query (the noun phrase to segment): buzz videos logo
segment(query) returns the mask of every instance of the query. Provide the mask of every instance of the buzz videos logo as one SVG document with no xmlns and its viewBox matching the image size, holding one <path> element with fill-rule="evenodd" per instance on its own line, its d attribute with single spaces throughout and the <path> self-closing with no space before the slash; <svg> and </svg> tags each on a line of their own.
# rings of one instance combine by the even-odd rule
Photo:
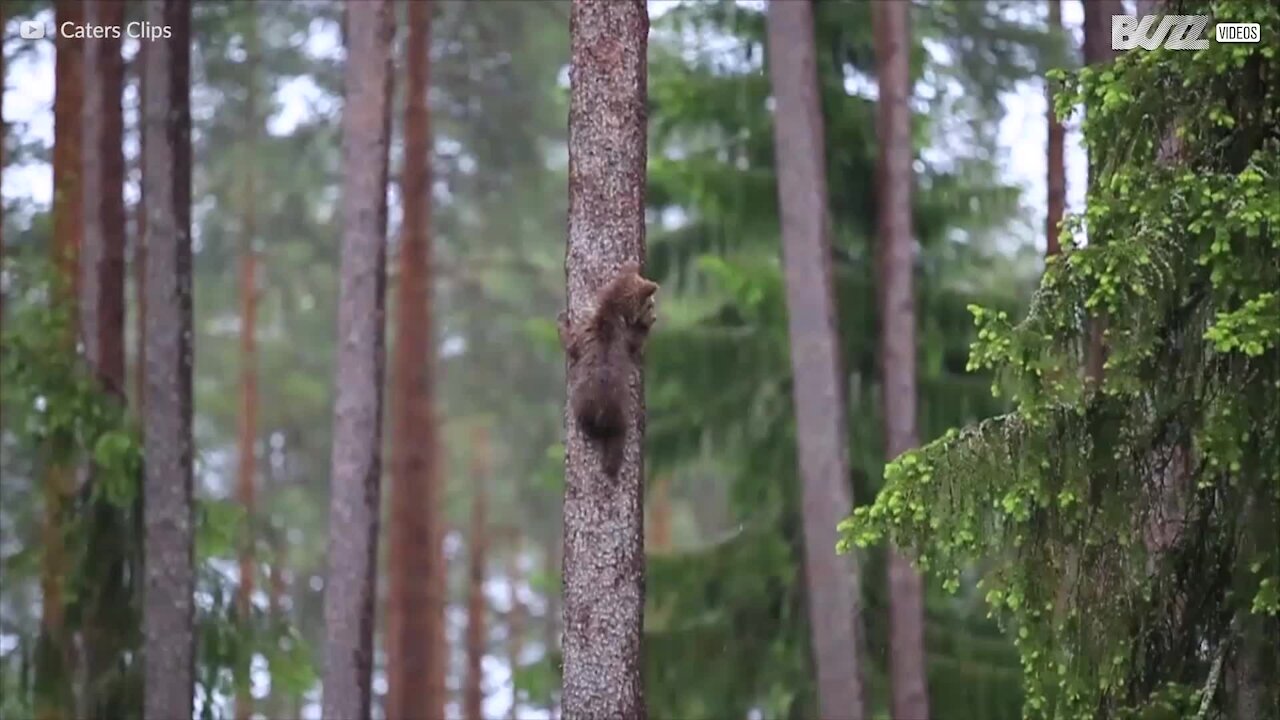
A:
<svg viewBox="0 0 1280 720">
<path fill-rule="evenodd" d="M 1162 47 L 1172 50 L 1202 50 L 1209 48 L 1209 42 L 1203 35 L 1212 18 L 1206 15 L 1149 15 L 1140 17 L 1131 15 L 1112 15 L 1112 50 L 1131 50 L 1139 48 L 1153 50 Z M 1256 43 L 1260 41 L 1261 32 L 1259 23 L 1217 23 L 1214 28 L 1215 41 L 1219 43 Z"/>
</svg>

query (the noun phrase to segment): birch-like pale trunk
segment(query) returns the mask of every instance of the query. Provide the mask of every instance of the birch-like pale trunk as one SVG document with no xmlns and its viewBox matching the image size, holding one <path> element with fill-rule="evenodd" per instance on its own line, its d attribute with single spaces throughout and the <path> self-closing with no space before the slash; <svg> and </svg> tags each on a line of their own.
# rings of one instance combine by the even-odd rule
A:
<svg viewBox="0 0 1280 720">
<path fill-rule="evenodd" d="M 915 248 L 912 217 L 913 148 L 911 128 L 910 2 L 873 3 L 872 20 L 879 91 L 877 106 L 878 165 L 878 233 L 876 250 L 880 328 L 879 364 L 881 373 L 885 453 L 887 461 L 918 445 L 917 412 L 916 302 L 913 276 Z M 922 578 L 908 558 L 896 548 L 888 549 L 889 626 L 889 667 L 892 717 L 929 720 L 924 629 L 924 588 Z"/>
<path fill-rule="evenodd" d="M 380 491 L 384 354 L 386 191 L 388 168 L 391 52 L 394 38 L 393 6 L 388 0 L 367 0 L 346 5 L 348 27 L 342 150 L 344 166 L 343 195 L 343 231 L 340 270 L 327 580 L 324 609 L 325 627 L 323 717 L 364 720 L 370 716 Z"/>
<path fill-rule="evenodd" d="M 797 436 L 807 604 L 818 695 L 819 717 L 860 720 L 866 716 L 858 572 L 853 559 L 836 556 L 837 525 L 851 510 L 845 385 L 839 347 L 827 197 L 825 134 L 818 84 L 812 3 L 804 0 L 771 0 L 767 16 L 767 47 L 770 78 L 776 105 L 774 134 Z"/>
</svg>

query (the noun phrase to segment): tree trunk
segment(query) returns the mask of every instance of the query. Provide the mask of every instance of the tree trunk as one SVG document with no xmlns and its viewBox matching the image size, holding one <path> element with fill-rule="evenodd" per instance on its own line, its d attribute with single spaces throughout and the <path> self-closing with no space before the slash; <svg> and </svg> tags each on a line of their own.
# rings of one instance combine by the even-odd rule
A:
<svg viewBox="0 0 1280 720">
<path fill-rule="evenodd" d="M 648 537 L 648 552 L 661 552 L 670 551 L 672 542 L 671 532 L 670 475 L 661 475 L 654 484 L 652 504 L 650 510 L 650 531 Z"/>
<path fill-rule="evenodd" d="M 257 27 L 256 5 L 251 3 L 246 42 L 246 70 L 247 96 L 244 163 L 242 167 L 243 184 L 242 231 L 240 255 L 240 291 L 241 313 L 240 338 L 240 413 L 238 438 L 237 499 L 245 511 L 246 524 L 239 551 L 239 585 L 237 589 L 236 604 L 242 638 L 253 637 L 252 600 L 256 576 L 254 553 L 256 514 L 256 469 L 255 447 L 258 436 L 258 383 L 256 334 L 258 291 L 257 285 L 258 259 L 256 244 L 256 210 L 255 179 L 256 139 L 259 132 L 257 66 L 260 52 Z M 253 707 L 250 653 L 241 652 L 236 670 L 235 720 L 249 720 Z"/>
<path fill-rule="evenodd" d="M 768 64 L 775 101 L 775 147 L 792 364 L 805 555 L 806 594 L 816 675 L 819 717 L 861 720 L 865 715 L 860 602 L 856 570 L 836 555 L 837 525 L 850 511 L 845 388 L 839 348 L 829 229 L 823 122 L 816 71 L 813 11 L 811 2 L 770 2 L 767 17 Z"/>
<path fill-rule="evenodd" d="M 191 193 L 189 86 L 190 40 L 190 5 L 182 0 L 152 0 L 147 7 L 147 19 L 155 26 L 172 28 L 171 37 L 150 43 L 145 70 L 149 92 L 144 111 L 148 137 L 143 176 L 144 191 L 148 199 L 147 333 L 147 406 L 144 420 L 145 452 L 145 590 L 143 627 L 145 642 L 145 716 L 149 718 L 191 717 L 194 668 L 193 596 L 194 592 L 192 474 L 192 295 L 190 215 Z"/>
<path fill-rule="evenodd" d="M 1050 87 L 1046 87 L 1047 108 L 1047 205 L 1046 228 L 1046 258 L 1061 253 L 1059 237 L 1062 221 L 1065 213 L 1066 195 L 1065 152 L 1065 129 L 1054 110 L 1054 95 Z M 1061 0 L 1048 0 L 1050 31 L 1057 37 L 1062 37 Z"/>
<path fill-rule="evenodd" d="M 1111 48 L 1111 36 L 1112 16 L 1126 14 L 1122 0 L 1084 0 L 1082 4 L 1084 13 L 1083 26 L 1083 51 L 1085 65 L 1092 65 L 1111 61 L 1116 57 L 1116 51 Z"/>
<path fill-rule="evenodd" d="M 125 224 L 123 200 L 124 163 L 122 150 L 123 124 L 121 101 L 123 89 L 123 67 L 120 38 L 84 40 L 84 104 L 82 110 L 81 184 L 84 217 L 82 247 L 80 255 L 80 327 L 87 361 L 100 382 L 108 392 L 123 399 L 125 387 L 123 334 L 124 326 L 124 263 Z M 123 24 L 124 8 L 122 0 L 102 0 L 85 4 L 86 22 L 116 27 Z"/>
<path fill-rule="evenodd" d="M 83 196 L 80 177 L 83 92 L 83 42 L 57 35 L 55 41 L 54 147 L 53 152 L 53 259 L 57 303 L 71 314 L 70 325 L 63 340 L 67 353 L 74 353 L 78 335 L 79 254 L 83 232 Z M 71 696 L 65 689 L 71 683 L 73 659 L 65 619 L 65 599 L 63 583 L 69 572 L 64 524 L 74 486 L 74 471 L 63 458 L 55 457 L 47 468 L 43 491 L 41 591 L 41 626 L 36 655 L 35 706 L 36 717 L 45 720 L 67 717 L 72 713 Z M 84 23 L 84 5 L 78 0 L 59 0 L 55 6 L 56 22 Z"/>
<path fill-rule="evenodd" d="M 643 373 L 639 368 L 628 377 L 631 415 L 622 466 L 615 478 L 605 475 L 571 411 L 566 410 L 566 478 L 564 508 L 563 610 L 563 713 L 570 719 L 646 717 L 642 672 L 644 581 L 642 452 L 645 424 Z M 566 267 L 568 318 L 575 325 L 593 309 L 595 292 L 626 262 L 645 259 L 645 193 L 647 150 L 647 67 L 648 11 L 644 0 L 573 0 L 570 16 L 569 225 Z"/>
<path fill-rule="evenodd" d="M 85 357 L 103 391 L 124 402 L 126 391 L 125 346 L 125 260 L 126 226 L 124 204 L 123 110 L 124 68 L 119 37 L 85 40 L 84 53 L 85 102 L 82 111 L 83 248 L 80 257 L 80 321 Z M 95 503 L 90 507 L 89 542 L 93 557 L 84 571 L 90 575 L 85 582 L 91 590 L 83 596 L 84 679 L 82 715 L 109 717 L 138 712 L 113 676 L 128 645 L 126 627 L 132 622 L 128 559 L 120 538 L 127 532 L 117 509 L 106 503 Z M 85 3 L 86 22 L 109 27 L 124 25 L 125 6 L 122 0 Z M 91 467 L 85 467 L 86 482 L 95 482 Z"/>
<path fill-rule="evenodd" d="M 1120 0 L 1088 0 L 1082 3 L 1084 11 L 1083 36 L 1084 64 L 1095 65 L 1111 62 L 1117 54 L 1111 47 L 1111 15 L 1125 13 Z M 1105 313 L 1099 313 L 1089 319 L 1089 340 L 1086 352 L 1086 363 L 1085 372 L 1087 381 L 1095 387 L 1102 382 L 1106 360 L 1105 331 L 1107 323 Z M 1091 194 L 1099 175 L 1101 164 L 1096 152 L 1091 152 L 1088 161 L 1088 187 Z M 1102 238 L 1090 237 L 1089 242 L 1102 242 Z"/>
<path fill-rule="evenodd" d="M 483 720 L 483 661 L 487 639 L 485 617 L 487 605 L 484 590 L 487 555 L 487 481 L 490 470 L 488 434 L 486 426 L 479 426 L 474 430 L 472 475 L 474 491 L 470 532 L 469 584 L 468 589 L 468 621 L 466 639 L 466 664 L 467 668 L 463 702 L 465 720 Z"/>
<path fill-rule="evenodd" d="M 431 2 L 409 2 L 406 68 L 405 145 L 401 184 L 405 200 L 397 282 L 392 402 L 391 488 L 386 635 L 388 686 L 386 702 L 388 718 L 441 716 L 444 710 L 447 651 L 443 625 L 446 595 L 443 549 L 442 508 L 443 497 L 438 424 L 435 409 L 435 347 L 432 312 L 431 221 L 431 141 L 428 99 Z"/>
<path fill-rule="evenodd" d="M 879 208 L 877 273 L 879 277 L 880 361 L 886 460 L 890 460 L 917 445 L 916 320 L 913 275 L 915 242 L 912 225 L 912 164 L 910 46 L 910 3 L 873 3 L 872 17 L 879 91 L 877 110 Z M 924 595 L 922 579 L 909 560 L 895 548 L 890 548 L 888 559 L 889 621 L 889 663 L 892 717 L 925 720 L 929 719 L 924 632 Z"/>
<path fill-rule="evenodd" d="M 82 109 L 84 101 L 83 63 L 84 41 L 64 38 L 59 32 L 55 39 L 55 74 L 53 166 L 54 170 L 53 245 L 55 266 L 62 285 L 59 289 L 67 303 L 74 303 L 78 295 L 78 265 L 83 233 L 83 193 L 80 176 L 82 124 Z M 56 23 L 84 24 L 85 4 L 80 0 L 56 0 Z"/>
<path fill-rule="evenodd" d="M 350 51 L 346 66 L 343 120 L 344 202 L 336 367 L 327 586 L 324 609 L 326 629 L 323 717 L 361 720 L 369 718 L 380 489 L 382 388 L 384 359 L 384 327 L 386 194 L 389 133 L 391 49 L 395 30 L 391 3 L 386 0 L 372 0 L 348 5 Z"/>
</svg>

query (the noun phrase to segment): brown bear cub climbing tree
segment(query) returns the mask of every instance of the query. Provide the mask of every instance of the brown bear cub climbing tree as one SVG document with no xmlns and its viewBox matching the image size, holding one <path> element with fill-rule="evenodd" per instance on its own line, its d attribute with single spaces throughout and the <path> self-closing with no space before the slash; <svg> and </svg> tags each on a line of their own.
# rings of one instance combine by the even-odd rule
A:
<svg viewBox="0 0 1280 720">
<path fill-rule="evenodd" d="M 622 266 L 617 276 L 598 291 L 595 310 L 589 317 L 573 327 L 563 311 L 559 317 L 560 338 L 569 359 L 569 400 L 572 411 L 582 432 L 599 446 L 603 471 L 610 477 L 616 477 L 623 462 L 630 400 L 628 384 L 632 369 L 641 363 L 644 343 L 656 318 L 654 295 L 659 287 L 656 283 L 641 276 L 638 263 L 628 262 Z"/>
</svg>

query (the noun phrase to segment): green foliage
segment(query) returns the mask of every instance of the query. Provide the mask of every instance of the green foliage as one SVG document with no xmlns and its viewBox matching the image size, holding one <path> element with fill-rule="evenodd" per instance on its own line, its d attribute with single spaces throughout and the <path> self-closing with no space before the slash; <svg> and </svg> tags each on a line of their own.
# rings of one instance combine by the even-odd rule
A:
<svg viewBox="0 0 1280 720">
<path fill-rule="evenodd" d="M 68 341 L 72 326 L 65 304 L 59 302 L 49 273 L 36 268 L 12 275 L 11 293 L 21 301 L 6 320 L 0 376 L 6 422 L 15 451 L 36 457 L 33 478 L 56 468 L 88 467 L 91 481 L 73 494 L 57 517 L 65 546 L 73 551 L 63 584 L 68 631 L 94 633 L 113 658 L 100 677 L 91 678 L 92 703 L 108 716 L 136 716 L 141 703 L 139 664 L 126 658 L 137 657 L 140 649 L 140 586 L 133 580 L 142 576 L 141 494 L 143 450 L 137 424 L 117 397 L 103 391 Z M 197 693 L 206 698 L 231 691 L 231 669 L 245 654 L 262 653 L 271 664 L 274 684 L 300 694 L 314 685 L 315 675 L 308 645 L 295 627 L 256 608 L 250 622 L 240 622 L 233 601 L 237 580 L 219 571 L 219 560 L 233 555 L 245 523 L 243 508 L 228 501 L 197 499 L 196 554 L 199 570 L 196 625 L 201 647 Z M 4 693 L 16 715 L 30 714 L 29 679 L 12 677 L 7 657 L 0 667 L 0 683 L 16 682 L 15 693 Z M 20 552 L 3 557 L 3 574 L 11 581 L 33 577 L 39 571 L 36 553 Z M 216 704 L 204 704 L 206 717 L 218 717 Z"/>
<path fill-rule="evenodd" d="M 104 478 L 103 492 L 124 507 L 135 497 L 141 454 L 136 431 L 129 426 L 121 403 L 104 393 L 70 347 L 71 321 L 67 304 L 54 301 L 55 291 L 47 273 L 38 271 L 16 277 L 11 294 L 40 298 L 19 304 L 5 324 L 5 353 L 0 366 L 9 429 L 17 434 L 19 442 L 44 447 L 44 461 L 50 464 L 68 464 L 83 456 L 93 457 L 98 475 Z"/>
<path fill-rule="evenodd" d="M 18 300 L 6 323 L 0 369 L 1 402 L 15 452 L 33 458 L 31 477 L 71 477 L 72 468 L 86 467 L 85 484 L 64 490 L 69 494 L 44 510 L 69 554 L 63 582 L 63 600 L 68 632 L 82 632 L 93 639 L 94 648 L 114 659 L 96 670 L 85 696 L 88 706 L 105 713 L 132 713 L 140 704 L 138 665 L 123 659 L 140 648 L 137 620 L 140 588 L 135 579 L 141 577 L 140 496 L 142 453 L 137 429 L 118 398 L 105 392 L 74 350 L 70 307 L 56 299 L 61 296 L 51 273 L 38 267 L 11 274 L 10 296 Z M 49 637 L 38 643 L 37 659 L 48 672 L 36 672 L 36 694 L 62 693 L 61 665 L 48 664 Z M 30 578 L 38 571 L 34 557 L 20 553 L 3 558 L 3 575 L 14 580 Z M 20 678 L 14 694 L 21 708 L 28 700 L 27 687 Z M 0 686 L 9 684 L 8 667 L 3 668 Z M 58 497 L 56 489 L 45 493 L 46 500 Z"/>
<path fill-rule="evenodd" d="M 1233 631 L 1251 613 L 1273 613 L 1277 565 L 1274 542 L 1280 496 L 1280 359 L 1276 352 L 1280 279 L 1280 116 L 1258 79 L 1278 76 L 1274 47 L 1214 44 L 1207 51 L 1131 51 L 1110 66 L 1066 75 L 1059 113 L 1084 103 L 1086 142 L 1105 167 L 1083 215 L 1068 222 L 1064 257 L 1049 264 L 1027 317 L 1013 325 L 1006 313 L 974 308 L 979 334 L 969 366 L 999 373 L 994 392 L 1010 394 L 1018 409 L 946 436 L 889 464 L 876 505 L 858 509 L 844 525 L 844 547 L 869 545 L 885 538 L 917 550 L 919 563 L 954 586 L 959 572 L 977 557 L 993 563 L 983 582 L 992 611 L 1012 621 L 1023 663 L 1029 717 L 1183 717 L 1190 708 L 1224 714 L 1230 704 L 1213 682 L 1218 649 L 1258 643 Z M 1081 380 L 1091 316 L 1105 310 L 1107 359 L 1103 383 L 1097 389 Z M 1218 21 L 1280 22 L 1275 5 L 1225 0 L 1204 5 Z M 1266 698 L 1278 694 L 1274 673 L 1262 688 Z M 1274 616 L 1263 630 L 1275 638 Z M 1075 240 L 1087 228 L 1090 244 Z"/>
<path fill-rule="evenodd" d="M 763 12 L 740 3 L 684 3 L 655 20 L 650 49 L 651 147 L 648 201 L 661 221 L 649 233 L 649 269 L 664 287 L 660 322 L 648 350 L 646 461 L 653 474 L 693 475 L 702 484 L 724 487 L 728 509 L 720 524 L 702 523 L 702 536 L 677 552 L 650 556 L 646 616 L 647 692 L 652 713 L 675 717 L 730 717 L 755 709 L 772 718 L 813 716 L 813 683 L 801 568 L 802 561 L 785 291 L 780 245 Z M 985 391 L 989 381 L 964 376 L 965 353 L 972 336 L 963 307 L 977 301 L 1012 310 L 1030 291 L 1031 266 L 993 249 L 991 241 L 1014 214 L 1017 192 L 998 183 L 990 159 L 976 148 L 973 157 L 953 151 L 945 164 L 923 160 L 914 207 L 922 249 L 919 264 L 921 428 L 926 435 L 1004 408 Z M 880 427 L 874 263 L 875 187 L 874 101 L 856 88 L 874 84 L 868 4 L 820 3 L 815 28 L 824 113 L 842 351 L 849 376 L 851 483 L 862 502 L 874 492 L 884 459 Z M 969 709 L 982 718 L 1017 717 L 1020 700 L 1016 658 L 995 627 L 967 605 L 939 596 L 930 601 L 930 684 L 937 706 Z M 992 35 L 1001 35 L 1000 58 L 1035 59 L 1020 33 L 994 5 L 922 6 L 919 19 L 928 39 L 972 50 Z M 975 85 L 1012 83 L 1027 67 L 985 61 L 982 78 L 917 46 L 915 67 L 938 100 L 916 118 L 921 142 L 950 131 L 948 117 L 973 118 L 977 111 L 942 92 L 953 78 Z M 869 675 L 877 708 L 887 704 L 884 570 L 874 554 L 867 559 L 864 585 L 872 659 Z"/>
</svg>

